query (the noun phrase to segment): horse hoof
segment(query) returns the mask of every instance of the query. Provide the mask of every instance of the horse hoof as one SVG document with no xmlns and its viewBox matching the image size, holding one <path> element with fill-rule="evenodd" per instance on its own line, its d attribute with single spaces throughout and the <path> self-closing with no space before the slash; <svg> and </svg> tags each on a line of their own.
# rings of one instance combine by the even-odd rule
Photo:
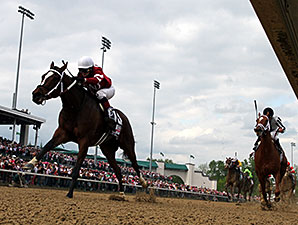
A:
<svg viewBox="0 0 298 225">
<path fill-rule="evenodd" d="M 69 193 L 66 195 L 68 198 L 73 198 L 73 194 Z"/>
<path fill-rule="evenodd" d="M 280 197 L 279 196 L 274 198 L 275 202 L 279 202 L 280 201 Z"/>
<path fill-rule="evenodd" d="M 267 205 L 266 201 L 262 199 L 261 202 L 262 207 L 263 206 L 266 206 Z"/>
</svg>

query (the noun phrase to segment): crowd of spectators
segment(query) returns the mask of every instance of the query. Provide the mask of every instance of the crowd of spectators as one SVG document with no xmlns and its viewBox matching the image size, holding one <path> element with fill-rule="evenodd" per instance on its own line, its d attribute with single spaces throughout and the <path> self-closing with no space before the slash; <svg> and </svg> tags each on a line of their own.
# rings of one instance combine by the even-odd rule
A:
<svg viewBox="0 0 298 225">
<path fill-rule="evenodd" d="M 64 154 L 58 151 L 51 151 L 44 156 L 43 160 L 38 163 L 31 172 L 36 173 L 36 176 L 32 176 L 26 175 L 25 178 L 28 184 L 32 184 L 42 186 L 69 187 L 70 179 L 58 179 L 57 177 L 45 176 L 38 176 L 38 174 L 54 175 L 58 176 L 71 177 L 72 171 L 76 161 L 77 156 L 75 155 Z M 80 178 L 91 180 L 103 181 L 101 182 L 79 182 L 78 186 L 83 189 L 88 190 L 95 190 L 100 188 L 103 190 L 108 187 L 100 184 L 103 184 L 111 183 L 116 184 L 118 181 L 114 172 L 107 162 L 103 161 L 98 161 L 95 163 L 94 159 L 88 159 L 86 158 L 83 163 L 80 172 Z M 1 137 L 0 138 L 0 169 L 15 170 L 23 172 L 22 168 L 25 163 L 36 155 L 40 150 L 33 147 L 19 145 Z M 174 183 L 171 177 L 164 176 L 158 173 L 145 170 L 141 170 L 141 173 L 148 182 L 150 186 L 168 190 L 172 190 L 186 192 L 193 192 L 221 196 L 226 196 L 226 193 L 207 188 Z M 123 183 L 128 184 L 127 189 L 132 186 L 140 185 L 139 180 L 133 168 L 125 165 L 119 165 L 123 178 Z M 14 178 L 7 173 L 0 171 L 0 179 L 3 182 L 9 182 Z M 108 186 L 115 190 L 118 185 Z"/>
</svg>

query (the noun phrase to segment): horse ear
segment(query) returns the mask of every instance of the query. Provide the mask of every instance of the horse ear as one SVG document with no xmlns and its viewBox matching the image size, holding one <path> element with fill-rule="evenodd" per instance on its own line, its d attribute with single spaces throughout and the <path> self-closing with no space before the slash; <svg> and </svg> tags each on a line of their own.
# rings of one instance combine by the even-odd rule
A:
<svg viewBox="0 0 298 225">
<path fill-rule="evenodd" d="M 62 61 L 64 65 L 62 66 L 61 70 L 63 71 L 67 68 L 68 62 L 64 63 L 66 62 Z"/>
<path fill-rule="evenodd" d="M 52 60 L 50 67 L 52 70 L 54 67 L 54 62 Z"/>
</svg>

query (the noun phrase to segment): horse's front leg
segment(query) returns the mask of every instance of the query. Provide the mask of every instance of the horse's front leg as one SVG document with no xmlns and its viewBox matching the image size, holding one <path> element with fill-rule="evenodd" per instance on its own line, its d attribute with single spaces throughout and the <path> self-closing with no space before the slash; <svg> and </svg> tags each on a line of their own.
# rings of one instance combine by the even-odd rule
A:
<svg viewBox="0 0 298 225">
<path fill-rule="evenodd" d="M 225 186 L 225 190 L 227 194 L 228 200 L 229 202 L 230 200 L 230 196 L 228 190 L 229 185 L 226 183 Z"/>
<path fill-rule="evenodd" d="M 231 189 L 232 203 L 234 201 L 234 197 L 235 187 L 235 183 L 233 183 Z"/>
<path fill-rule="evenodd" d="M 73 192 L 79 176 L 79 172 L 83 162 L 87 154 L 88 150 L 88 146 L 85 141 L 84 143 L 79 143 L 79 152 L 76 164 L 74 168 L 73 167 L 72 175 L 72 179 L 67 197 L 72 198 L 73 196 Z"/>
<path fill-rule="evenodd" d="M 263 205 L 267 205 L 268 208 L 272 207 L 271 206 L 269 203 L 268 199 L 267 201 L 266 185 L 266 181 L 265 178 L 261 178 L 263 179 L 259 179 L 261 188 L 261 204 Z"/>
<path fill-rule="evenodd" d="M 51 139 L 42 149 L 37 155 L 36 157 L 35 157 L 30 161 L 22 168 L 27 169 L 28 169 L 32 170 L 36 164 L 40 161 L 47 152 L 53 149 L 57 146 L 63 143 L 65 143 L 69 141 L 69 138 L 67 134 L 63 129 L 58 127 L 55 132 L 52 138 Z"/>
</svg>

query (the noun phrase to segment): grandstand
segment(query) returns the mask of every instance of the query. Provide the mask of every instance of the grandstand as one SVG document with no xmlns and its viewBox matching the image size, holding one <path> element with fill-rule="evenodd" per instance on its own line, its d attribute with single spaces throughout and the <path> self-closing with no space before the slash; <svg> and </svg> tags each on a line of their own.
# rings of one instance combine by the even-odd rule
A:
<svg viewBox="0 0 298 225">
<path fill-rule="evenodd" d="M 24 172 L 25 176 L 26 184 L 31 185 L 68 188 L 71 177 L 72 169 L 76 161 L 76 154 L 61 148 L 47 153 L 42 161 L 30 172 L 26 172 L 22 170 L 22 165 L 36 154 L 40 150 L 33 147 L 19 145 L 6 139 L 0 138 L 0 183 L 10 183 Z M 173 182 L 171 177 L 157 172 L 157 170 L 162 168 L 157 162 L 155 171 L 149 172 L 149 161 L 140 161 L 138 162 L 142 169 L 141 172 L 143 176 L 149 183 L 151 187 L 156 189 L 160 196 L 180 196 L 211 200 L 215 198 L 218 199 L 226 200 L 225 193 L 219 192 L 215 189 L 199 186 L 184 184 L 178 184 Z M 79 188 L 83 190 L 92 191 L 116 191 L 118 182 L 112 169 L 104 158 L 100 158 L 95 162 L 93 158 L 89 156 L 85 160 L 80 171 Z M 125 184 L 125 191 L 133 193 L 139 188 L 141 188 L 135 172 L 128 161 L 122 159 L 118 159 L 123 176 L 123 181 Z M 189 165 L 181 165 L 163 165 L 163 168 L 170 167 L 172 171 L 189 173 Z"/>
<path fill-rule="evenodd" d="M 2 106 L 0 106 L 0 125 L 19 125 L 21 126 L 20 133 L 20 144 L 25 146 L 28 144 L 29 128 L 30 125 L 33 125 L 33 129 L 35 130 L 35 147 L 37 147 L 37 142 L 38 132 L 41 126 L 41 124 L 45 122 L 46 120 L 42 118 L 35 116 L 31 115 L 28 111 L 29 110 L 24 110 L 10 109 L 6 107 Z M 15 131 L 13 131 L 12 139 L 15 140 Z"/>
</svg>

